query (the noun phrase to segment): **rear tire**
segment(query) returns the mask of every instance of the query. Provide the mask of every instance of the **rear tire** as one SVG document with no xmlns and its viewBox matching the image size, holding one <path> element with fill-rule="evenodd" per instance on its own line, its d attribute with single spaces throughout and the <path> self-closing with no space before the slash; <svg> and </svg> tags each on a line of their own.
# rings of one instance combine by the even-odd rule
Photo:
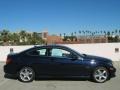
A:
<svg viewBox="0 0 120 90">
<path fill-rule="evenodd" d="M 108 70 L 104 67 L 97 67 L 94 71 L 92 75 L 93 80 L 98 83 L 103 83 L 109 79 L 109 74 Z"/>
<path fill-rule="evenodd" d="M 18 74 L 18 79 L 22 82 L 32 82 L 34 80 L 35 76 L 34 70 L 30 67 L 24 67 L 21 69 L 20 70 Z"/>
</svg>

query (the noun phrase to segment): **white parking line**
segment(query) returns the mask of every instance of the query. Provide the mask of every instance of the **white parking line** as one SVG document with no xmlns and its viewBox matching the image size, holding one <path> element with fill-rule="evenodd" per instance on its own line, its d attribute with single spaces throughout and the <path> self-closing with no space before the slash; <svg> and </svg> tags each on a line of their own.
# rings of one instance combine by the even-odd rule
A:
<svg viewBox="0 0 120 90">
<path fill-rule="evenodd" d="M 0 87 L 1 86 L 7 82 L 9 80 L 7 79 L 6 79 L 0 83 Z"/>
</svg>

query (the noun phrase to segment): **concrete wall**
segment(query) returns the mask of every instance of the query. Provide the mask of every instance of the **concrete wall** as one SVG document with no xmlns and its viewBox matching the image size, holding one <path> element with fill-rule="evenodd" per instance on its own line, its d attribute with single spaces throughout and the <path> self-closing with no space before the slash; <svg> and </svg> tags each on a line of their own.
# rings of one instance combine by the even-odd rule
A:
<svg viewBox="0 0 120 90">
<path fill-rule="evenodd" d="M 71 45 L 73 44 L 69 45 L 71 44 L 67 45 L 65 46 L 67 46 L 73 49 L 74 49 L 79 52 L 82 53 L 93 55 L 95 55 L 105 57 L 113 60 L 114 61 L 120 61 L 120 43 L 103 43 L 99 44 L 75 44 Z M 119 52 L 115 52 L 115 48 L 118 48 L 119 50 Z"/>
<path fill-rule="evenodd" d="M 84 53 L 92 55 L 96 55 L 101 56 L 112 59 L 114 61 L 120 61 L 120 47 L 120 43 L 101 43 L 97 44 L 68 44 L 64 45 L 67 46 L 81 53 Z M 10 48 L 13 48 L 14 50 L 14 52 L 19 52 L 23 50 L 27 49 L 31 47 L 34 47 L 32 46 L 0 46 L 0 61 L 5 61 L 8 54 L 9 54 L 10 50 Z M 119 52 L 116 53 L 115 50 L 115 48 L 118 48 L 119 50 Z"/>
</svg>

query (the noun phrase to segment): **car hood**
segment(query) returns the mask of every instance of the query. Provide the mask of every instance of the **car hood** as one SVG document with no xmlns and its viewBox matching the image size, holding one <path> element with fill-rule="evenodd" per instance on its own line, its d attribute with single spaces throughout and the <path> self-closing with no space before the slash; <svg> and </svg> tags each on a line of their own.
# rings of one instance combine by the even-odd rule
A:
<svg viewBox="0 0 120 90">
<path fill-rule="evenodd" d="M 107 58 L 96 56 L 92 55 L 82 54 L 84 55 L 84 59 L 91 60 L 93 59 L 94 60 L 107 62 L 111 62 L 111 60 Z"/>
</svg>

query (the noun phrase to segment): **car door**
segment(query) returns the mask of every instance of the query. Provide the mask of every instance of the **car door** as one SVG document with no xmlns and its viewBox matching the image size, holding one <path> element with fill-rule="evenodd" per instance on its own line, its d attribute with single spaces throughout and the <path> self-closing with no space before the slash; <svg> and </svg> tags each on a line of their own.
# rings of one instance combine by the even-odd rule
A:
<svg viewBox="0 0 120 90">
<path fill-rule="evenodd" d="M 61 48 L 52 48 L 51 51 L 51 58 L 52 62 L 54 65 L 54 71 L 55 75 L 60 76 L 80 76 L 84 75 L 84 72 L 86 68 L 85 67 L 83 64 L 83 60 L 77 57 L 79 56 L 76 55 L 71 51 Z"/>
<path fill-rule="evenodd" d="M 49 60 L 50 57 L 48 55 L 48 49 L 50 48 L 38 48 L 34 50 L 28 52 L 28 58 L 27 59 L 29 60 L 29 64 L 30 62 L 33 68 L 34 68 L 37 75 L 42 76 L 48 76 L 53 75 L 53 71 L 54 73 L 53 68 L 53 63 L 52 63 L 50 58 Z"/>
</svg>

